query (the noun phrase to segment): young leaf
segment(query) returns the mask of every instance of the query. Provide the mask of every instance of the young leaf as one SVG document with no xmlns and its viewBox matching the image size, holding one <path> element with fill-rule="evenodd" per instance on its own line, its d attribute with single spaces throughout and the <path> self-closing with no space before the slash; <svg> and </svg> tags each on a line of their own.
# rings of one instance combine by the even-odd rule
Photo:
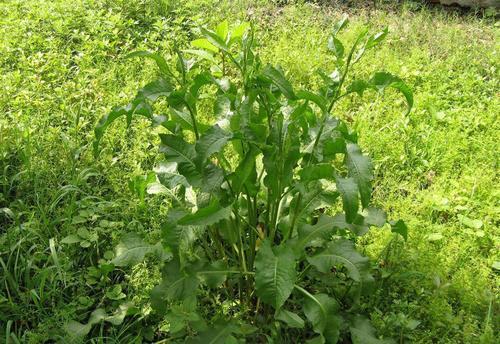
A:
<svg viewBox="0 0 500 344">
<path fill-rule="evenodd" d="M 321 272 L 326 273 L 330 272 L 332 267 L 338 264 L 345 266 L 348 272 L 349 277 L 355 281 L 361 283 L 369 282 L 373 280 L 373 278 L 370 273 L 370 267 L 368 258 L 360 255 L 356 250 L 353 243 L 345 239 L 340 239 L 330 243 L 327 248 L 311 257 L 308 258 L 309 263 L 317 268 Z"/>
<path fill-rule="evenodd" d="M 345 178 L 337 177 L 336 182 L 337 188 L 342 197 L 343 203 L 343 208 L 345 212 L 346 216 L 346 220 L 348 223 L 352 223 L 356 217 L 358 210 L 359 206 L 358 191 L 358 186 L 356 183 L 354 178 Z"/>
<path fill-rule="evenodd" d="M 331 36 L 328 41 L 328 49 L 333 52 L 338 59 L 341 59 L 344 55 L 344 47 L 341 41 L 336 38 L 335 36 Z"/>
<path fill-rule="evenodd" d="M 370 36 L 369 37 L 366 43 L 366 49 L 369 49 L 377 45 L 381 42 L 382 42 L 385 37 L 387 36 L 388 32 L 388 27 L 385 27 L 382 31 L 377 33 Z"/>
<path fill-rule="evenodd" d="M 283 246 L 271 247 L 270 241 L 266 240 L 260 247 L 255 259 L 255 286 L 256 294 L 260 297 L 263 302 L 271 305 L 278 311 L 288 298 L 293 290 L 296 277 L 295 264 L 295 258 L 290 246 Z"/>
<path fill-rule="evenodd" d="M 371 196 L 371 182 L 373 178 L 372 170 L 373 168 L 370 158 L 362 154 L 358 145 L 350 143 L 346 146 L 347 153 L 346 157 L 349 176 L 353 178 L 358 186 L 361 197 L 361 202 L 364 208 L 368 207 Z M 348 220 L 349 222 L 349 215 Z"/>
<path fill-rule="evenodd" d="M 335 36 L 344 28 L 349 24 L 348 16 L 345 14 L 340 20 L 335 23 L 332 31 L 332 35 Z"/>
</svg>

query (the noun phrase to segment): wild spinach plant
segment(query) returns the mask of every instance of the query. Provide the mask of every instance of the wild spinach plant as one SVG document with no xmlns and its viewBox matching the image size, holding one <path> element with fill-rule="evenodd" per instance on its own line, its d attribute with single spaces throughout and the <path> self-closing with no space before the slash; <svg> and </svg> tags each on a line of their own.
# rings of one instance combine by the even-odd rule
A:
<svg viewBox="0 0 500 344">
<path fill-rule="evenodd" d="M 369 260 L 357 251 L 354 239 L 367 233 L 371 226 L 382 227 L 387 223 L 385 212 L 370 206 L 373 176 L 371 159 L 363 154 L 357 142 L 357 134 L 335 115 L 337 103 L 355 92 L 361 96 L 368 90 L 382 91 L 389 87 L 402 91 L 410 110 L 413 102 L 411 91 L 401 79 L 386 72 L 377 72 L 368 80 L 350 78 L 351 71 L 367 51 L 376 47 L 387 36 L 387 30 L 374 34 L 362 31 L 348 50 L 337 35 L 349 22 L 344 18 L 334 25 L 328 42 L 335 64 L 329 73 L 319 72 L 323 85 L 316 91 L 294 89 L 281 68 L 262 62 L 254 51 L 256 36 L 247 22 L 230 29 L 227 22 L 220 23 L 215 30 L 200 28 L 201 37 L 191 42 L 191 50 L 175 49 L 176 62 L 174 66 L 158 54 L 140 51 L 130 56 L 153 58 L 159 69 L 159 77 L 140 90 L 129 105 L 113 109 L 96 127 L 95 153 L 108 125 L 121 116 L 126 116 L 129 125 L 134 115 L 140 115 L 165 128 L 159 149 L 164 161 L 156 169 L 156 183 L 149 186 L 150 192 L 166 194 L 171 204 L 162 232 L 163 247 L 171 250 L 172 257 L 163 264 L 163 282 L 152 290 L 151 302 L 157 313 L 166 316 L 172 336 L 205 343 L 234 343 L 246 338 L 252 341 L 276 340 L 288 342 L 311 340 L 315 343 L 335 343 L 348 337 L 355 343 L 366 343 L 366 338 L 377 340 L 368 320 L 360 316 L 360 298 L 375 285 Z M 406 237 L 406 227 L 402 221 L 391 222 L 392 230 Z M 166 100 L 162 106 L 169 114 L 154 115 L 153 104 L 160 99 Z"/>
</svg>

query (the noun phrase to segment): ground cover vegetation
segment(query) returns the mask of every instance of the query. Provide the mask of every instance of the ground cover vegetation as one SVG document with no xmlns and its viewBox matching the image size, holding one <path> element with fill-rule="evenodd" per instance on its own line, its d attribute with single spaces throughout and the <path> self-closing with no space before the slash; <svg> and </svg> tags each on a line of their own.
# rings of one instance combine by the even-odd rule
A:
<svg viewBox="0 0 500 344">
<path fill-rule="evenodd" d="M 489 13 L 459 13 L 427 8 L 415 1 L 396 6 L 347 6 L 340 3 L 278 2 L 63 1 L 6 1 L 1 4 L 0 66 L 4 91 L 0 97 L 0 228 L 0 334 L 8 342 L 132 342 L 201 340 L 283 342 L 334 341 L 337 337 L 346 342 L 495 343 L 498 339 L 498 209 L 497 204 L 498 114 L 497 27 Z M 307 208 L 305 200 L 314 193 L 318 202 Z M 349 14 L 349 27 L 341 25 L 344 14 Z M 364 45 L 363 58 L 355 63 L 356 57 Z M 412 112 L 405 111 L 407 102 L 414 103 Z"/>
</svg>

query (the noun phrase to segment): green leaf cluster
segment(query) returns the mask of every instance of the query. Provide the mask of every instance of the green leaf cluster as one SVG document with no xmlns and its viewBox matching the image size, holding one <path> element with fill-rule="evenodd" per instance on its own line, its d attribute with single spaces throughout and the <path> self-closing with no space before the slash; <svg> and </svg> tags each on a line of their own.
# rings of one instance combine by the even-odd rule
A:
<svg viewBox="0 0 500 344">
<path fill-rule="evenodd" d="M 147 254 L 167 249 L 172 254 L 164 260 L 162 282 L 152 291 L 151 300 L 154 310 L 170 319 L 172 335 L 193 342 L 227 343 L 252 335 L 258 326 L 266 336 L 277 336 L 288 328 L 300 329 L 316 343 L 334 343 L 347 338 L 358 343 L 363 332 L 377 339 L 367 324 L 358 318 L 359 297 L 371 288 L 374 278 L 369 260 L 356 250 L 355 238 L 368 232 L 372 226 L 383 227 L 387 222 L 386 213 L 370 205 L 373 177 L 373 165 L 369 156 L 361 151 L 357 136 L 343 121 L 333 115 L 335 106 L 353 93 L 362 95 L 368 90 L 382 91 L 391 87 L 402 92 L 411 110 L 413 102 L 411 90 L 401 79 L 387 72 L 376 72 L 368 81 L 352 78 L 352 70 L 368 51 L 378 46 L 388 33 L 387 29 L 372 35 L 364 30 L 349 49 L 340 34 L 349 22 L 345 17 L 334 26 L 327 45 L 336 61 L 331 72 L 319 71 L 324 83 L 318 90 L 295 89 L 280 66 L 263 63 L 255 52 L 256 39 L 251 25 L 245 22 L 232 27 L 225 21 L 214 29 L 201 28 L 199 37 L 186 50 L 175 46 L 168 60 L 152 52 L 137 52 L 129 56 L 153 59 L 158 67 L 158 77 L 140 90 L 130 104 L 114 109 L 97 124 L 95 147 L 96 155 L 105 130 L 117 118 L 125 116 L 129 124 L 135 114 L 148 118 L 154 126 L 161 126 L 159 153 L 164 161 L 155 169 L 156 175 L 138 180 L 130 186 L 143 198 L 145 193 L 166 195 L 172 205 L 162 228 L 162 242 L 152 246 L 135 237 L 124 238 L 112 263 L 121 266 L 137 263 Z M 207 299 L 214 304 L 236 301 L 243 311 L 241 315 L 230 320 L 218 308 L 203 317 L 201 309 L 206 306 Z M 407 239 L 407 228 L 402 220 L 389 223 L 393 231 Z M 163 98 L 161 116 L 154 113 L 154 104 Z M 260 314 L 261 324 L 253 314 Z"/>
</svg>

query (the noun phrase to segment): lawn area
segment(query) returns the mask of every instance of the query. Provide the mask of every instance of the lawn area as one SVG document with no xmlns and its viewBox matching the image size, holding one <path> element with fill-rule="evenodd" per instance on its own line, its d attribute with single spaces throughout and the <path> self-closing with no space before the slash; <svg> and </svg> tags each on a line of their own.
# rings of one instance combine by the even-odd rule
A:
<svg viewBox="0 0 500 344">
<path fill-rule="evenodd" d="M 259 44 L 256 49 L 262 61 L 281 66 L 296 89 L 317 89 L 321 81 L 318 69 L 331 70 L 332 59 L 326 43 L 335 22 L 347 12 L 351 23 L 340 36 L 351 43 L 364 26 L 377 31 L 387 26 L 390 32 L 381 46 L 366 53 L 363 63 L 356 66 L 355 77 L 365 77 L 378 69 L 400 76 L 413 90 L 415 105 L 407 115 L 403 96 L 391 90 L 382 95 L 369 91 L 363 98 L 349 94 L 335 109 L 335 114 L 359 134 L 359 145 L 371 156 L 374 166 L 373 203 L 387 211 L 391 218 L 403 219 L 409 228 L 406 242 L 388 229 L 374 229 L 355 241 L 359 250 L 372 259 L 373 266 L 383 278 L 379 289 L 362 299 L 359 307 L 371 320 L 379 338 L 393 338 L 399 343 L 498 343 L 500 339 L 500 194 L 498 174 L 500 132 L 499 63 L 499 26 L 491 12 L 460 11 L 426 6 L 415 0 L 396 5 L 356 6 L 297 1 L 53 0 L 8 0 L 0 2 L 0 225 L 0 337 L 10 343 L 42 343 L 65 342 L 67 323 L 74 320 L 86 325 L 93 310 L 103 308 L 110 318 L 87 328 L 89 343 L 176 342 L 169 339 L 176 319 L 157 316 L 150 306 L 149 291 L 160 282 L 160 264 L 153 256 L 132 267 L 115 267 L 109 264 L 115 247 L 126 233 L 136 233 L 154 245 L 162 235 L 161 227 L 171 203 L 160 195 L 144 195 L 129 185 L 139 185 L 158 163 L 158 127 L 152 128 L 147 121 L 135 119 L 129 128 L 120 119 L 110 126 L 101 144 L 102 151 L 97 159 L 93 154 L 94 127 L 114 106 L 127 104 L 139 89 L 158 73 L 153 62 L 124 56 L 136 50 L 157 51 L 172 61 L 174 43 L 183 49 L 199 35 L 198 26 L 213 27 L 226 18 L 229 22 L 252 21 Z M 62 240 L 77 232 L 82 241 L 68 245 Z M 213 116 L 210 108 L 201 108 L 201 115 L 210 120 Z M 226 310 L 233 306 L 226 299 L 221 306 Z"/>
</svg>

